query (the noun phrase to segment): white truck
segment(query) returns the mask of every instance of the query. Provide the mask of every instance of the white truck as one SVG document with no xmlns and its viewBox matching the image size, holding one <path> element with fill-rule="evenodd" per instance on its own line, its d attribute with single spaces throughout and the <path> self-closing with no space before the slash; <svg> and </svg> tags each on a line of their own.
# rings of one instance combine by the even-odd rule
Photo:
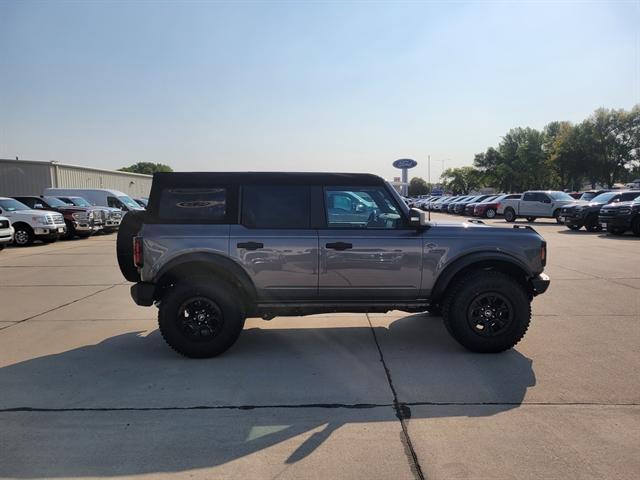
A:
<svg viewBox="0 0 640 480">
<path fill-rule="evenodd" d="M 66 226 L 63 215 L 59 213 L 50 211 L 33 209 L 14 199 L 5 197 L 0 197 L 0 214 L 8 219 L 14 229 L 14 241 L 17 246 L 27 246 L 32 244 L 36 238 L 46 243 L 55 242 L 66 234 Z"/>
<path fill-rule="evenodd" d="M 498 214 L 502 214 L 507 222 L 515 222 L 517 218 L 526 218 L 529 222 L 533 222 L 538 218 L 555 218 L 557 223 L 561 223 L 559 217 L 561 209 L 564 205 L 574 202 L 575 200 L 565 192 L 557 191 L 527 191 L 522 195 L 521 199 L 506 199 L 500 202 L 498 209 Z"/>
<path fill-rule="evenodd" d="M 0 216 L 0 250 L 3 250 L 5 246 L 12 242 L 14 234 L 14 230 L 8 218 Z"/>
</svg>

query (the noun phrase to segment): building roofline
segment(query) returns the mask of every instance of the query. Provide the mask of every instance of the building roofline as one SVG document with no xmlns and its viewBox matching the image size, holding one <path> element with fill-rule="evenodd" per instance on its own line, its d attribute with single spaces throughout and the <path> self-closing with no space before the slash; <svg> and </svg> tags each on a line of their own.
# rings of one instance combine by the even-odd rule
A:
<svg viewBox="0 0 640 480">
<path fill-rule="evenodd" d="M 55 166 L 60 166 L 67 167 L 76 168 L 84 170 L 108 173 L 113 174 L 131 175 L 143 178 L 151 179 L 153 175 L 142 174 L 130 172 L 126 172 L 115 170 L 103 169 L 99 168 L 63 163 L 56 161 L 46 161 L 6 159 L 0 159 L 0 162 L 14 163 L 18 164 L 22 163 L 42 165 Z"/>
</svg>

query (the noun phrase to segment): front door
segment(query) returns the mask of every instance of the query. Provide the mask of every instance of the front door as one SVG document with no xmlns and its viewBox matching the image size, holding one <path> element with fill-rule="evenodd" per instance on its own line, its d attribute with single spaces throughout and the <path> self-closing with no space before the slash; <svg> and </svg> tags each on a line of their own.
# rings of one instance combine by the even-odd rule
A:
<svg viewBox="0 0 640 480">
<path fill-rule="evenodd" d="M 230 226 L 230 254 L 242 265 L 254 282 L 260 301 L 267 302 L 281 300 L 317 300 L 318 274 L 318 238 L 316 229 L 310 226 L 310 188 L 305 186 L 268 185 L 248 185 L 241 188 L 241 224 Z"/>
<path fill-rule="evenodd" d="M 322 300 L 364 300 L 375 301 L 416 299 L 420 288 L 421 280 L 422 245 L 421 236 L 416 229 L 408 226 L 399 206 L 384 186 L 358 187 L 335 187 L 324 187 L 326 227 L 318 231 L 320 254 L 319 295 Z"/>
</svg>

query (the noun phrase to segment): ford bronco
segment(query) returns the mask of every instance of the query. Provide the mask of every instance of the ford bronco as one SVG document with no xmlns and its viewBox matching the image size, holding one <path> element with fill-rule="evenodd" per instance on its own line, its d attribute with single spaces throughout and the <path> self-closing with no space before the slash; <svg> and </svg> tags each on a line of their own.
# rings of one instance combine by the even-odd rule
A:
<svg viewBox="0 0 640 480">
<path fill-rule="evenodd" d="M 514 346 L 524 335 L 530 323 L 532 298 L 546 291 L 550 281 L 543 273 L 546 261 L 546 242 L 530 227 L 505 228 L 489 227 L 476 220 L 465 223 L 429 222 L 424 211 L 409 209 L 391 185 L 375 175 L 323 173 L 155 173 L 147 211 L 126 213 L 117 238 L 118 261 L 124 277 L 135 283 L 130 290 L 137 305 L 158 306 L 159 329 L 166 342 L 179 353 L 191 357 L 212 357 L 225 351 L 239 338 L 246 317 L 271 317 L 336 312 L 384 312 L 392 310 L 441 314 L 448 331 L 461 345 L 475 352 L 501 352 Z"/>
</svg>

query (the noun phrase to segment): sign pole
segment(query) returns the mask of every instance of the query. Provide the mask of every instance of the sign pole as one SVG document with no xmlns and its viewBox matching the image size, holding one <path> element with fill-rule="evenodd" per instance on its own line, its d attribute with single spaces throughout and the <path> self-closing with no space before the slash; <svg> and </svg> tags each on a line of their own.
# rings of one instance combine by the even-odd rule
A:
<svg viewBox="0 0 640 480">
<path fill-rule="evenodd" d="M 431 194 L 432 188 L 430 173 L 430 155 L 428 155 L 428 183 L 430 191 Z M 428 208 L 428 219 L 429 223 L 431 221 L 430 216 L 430 208 Z"/>
</svg>

